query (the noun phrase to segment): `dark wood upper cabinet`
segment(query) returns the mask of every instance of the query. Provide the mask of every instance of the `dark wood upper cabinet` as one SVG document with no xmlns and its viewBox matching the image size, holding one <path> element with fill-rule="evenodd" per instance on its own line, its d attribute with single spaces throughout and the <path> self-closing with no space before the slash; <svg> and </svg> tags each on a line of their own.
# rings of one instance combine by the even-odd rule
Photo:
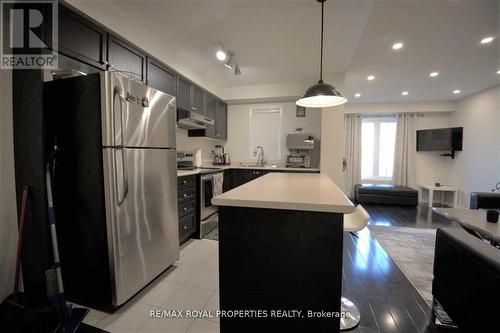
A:
<svg viewBox="0 0 500 333">
<path fill-rule="evenodd" d="M 205 111 L 204 115 L 209 118 L 215 120 L 216 116 L 217 100 L 211 96 L 209 95 L 205 95 Z M 205 136 L 210 137 L 215 137 L 216 135 L 216 128 L 217 124 L 213 125 L 209 125 L 205 130 Z"/>
<path fill-rule="evenodd" d="M 191 137 L 208 137 L 223 140 L 227 140 L 227 104 L 222 101 L 218 100 L 214 97 L 208 94 L 205 94 L 205 99 L 204 116 L 215 120 L 215 126 L 209 126 L 205 129 L 189 130 L 188 135 Z"/>
<path fill-rule="evenodd" d="M 147 85 L 155 89 L 159 90 L 168 94 L 172 96 L 176 96 L 176 74 L 171 70 L 154 59 L 148 58 L 147 65 Z"/>
<path fill-rule="evenodd" d="M 146 65 L 146 56 L 143 52 L 117 37 L 110 34 L 108 36 L 108 56 L 109 70 L 118 72 L 124 76 L 129 77 L 137 81 L 146 82 L 146 77 L 145 73 Z"/>
<path fill-rule="evenodd" d="M 176 94 L 177 102 L 177 108 L 179 109 L 190 110 L 191 100 L 191 83 L 186 79 L 179 76 L 177 78 L 177 92 L 176 90 L 177 96 Z"/>
<path fill-rule="evenodd" d="M 215 137 L 222 140 L 227 140 L 227 104 L 221 101 L 217 101 L 216 113 L 215 118 Z"/>
<path fill-rule="evenodd" d="M 106 69 L 106 51 L 107 35 L 106 31 L 95 24 L 89 21 L 63 6 L 60 5 L 58 19 L 58 52 L 74 59 L 96 67 L 102 69 Z"/>
<path fill-rule="evenodd" d="M 203 90 L 202 90 L 198 87 L 194 85 L 191 85 L 191 111 L 196 112 L 201 114 L 205 114 L 204 107 L 204 95 Z"/>
</svg>

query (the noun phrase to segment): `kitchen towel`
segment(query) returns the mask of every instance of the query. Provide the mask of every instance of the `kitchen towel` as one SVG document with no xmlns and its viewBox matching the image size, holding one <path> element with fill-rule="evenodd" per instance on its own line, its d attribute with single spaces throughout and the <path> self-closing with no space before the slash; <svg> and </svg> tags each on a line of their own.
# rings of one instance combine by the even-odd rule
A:
<svg viewBox="0 0 500 333">
<path fill-rule="evenodd" d="M 223 173 L 221 172 L 213 175 L 212 178 L 213 179 L 212 184 L 213 197 L 215 197 L 223 193 Z"/>
</svg>

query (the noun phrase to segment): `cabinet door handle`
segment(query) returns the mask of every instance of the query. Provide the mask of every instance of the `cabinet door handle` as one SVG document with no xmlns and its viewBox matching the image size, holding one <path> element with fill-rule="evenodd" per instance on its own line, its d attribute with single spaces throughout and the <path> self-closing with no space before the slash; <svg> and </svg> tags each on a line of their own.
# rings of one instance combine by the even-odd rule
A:
<svg viewBox="0 0 500 333">
<path fill-rule="evenodd" d="M 182 227 L 185 229 L 183 230 L 187 230 L 188 229 L 187 226 Z"/>
<path fill-rule="evenodd" d="M 184 208 L 185 213 L 188 209 L 187 207 L 184 207 Z"/>
<path fill-rule="evenodd" d="M 189 195 L 185 194 L 183 196 L 184 198 L 188 198 L 186 197 Z"/>
<path fill-rule="evenodd" d="M 184 185 L 187 184 L 187 180 L 184 180 L 183 183 Z"/>
</svg>

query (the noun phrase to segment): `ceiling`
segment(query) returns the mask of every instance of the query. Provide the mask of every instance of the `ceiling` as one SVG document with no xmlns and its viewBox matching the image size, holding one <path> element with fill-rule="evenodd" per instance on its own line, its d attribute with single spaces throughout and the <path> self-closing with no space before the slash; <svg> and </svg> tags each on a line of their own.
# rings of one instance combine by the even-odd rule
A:
<svg viewBox="0 0 500 333">
<path fill-rule="evenodd" d="M 488 35 L 497 35 L 499 1 L 465 0 L 330 0 L 325 3 L 325 52 L 324 69 L 326 77 L 338 73 L 345 73 L 343 92 L 351 103 L 406 101 L 449 101 L 483 90 L 499 83 L 500 75 L 496 74 L 499 64 L 500 37 L 489 45 L 480 45 L 481 38 Z M 319 49 L 320 5 L 313 0 L 111 0 L 121 11 L 167 45 L 194 70 L 202 72 L 222 88 L 284 84 L 299 82 L 304 84 L 304 90 L 318 79 Z M 236 76 L 214 57 L 220 43 L 234 51 L 242 72 L 242 76 Z M 404 47 L 398 51 L 391 50 L 395 41 L 404 41 Z M 441 72 L 437 78 L 431 79 L 428 74 L 433 71 Z M 370 73 L 377 77 L 372 82 L 365 79 Z M 451 92 L 456 89 L 462 90 L 457 96 Z M 354 93 L 361 93 L 361 98 L 355 98 Z M 405 90 L 409 92 L 407 96 L 400 95 Z"/>
</svg>

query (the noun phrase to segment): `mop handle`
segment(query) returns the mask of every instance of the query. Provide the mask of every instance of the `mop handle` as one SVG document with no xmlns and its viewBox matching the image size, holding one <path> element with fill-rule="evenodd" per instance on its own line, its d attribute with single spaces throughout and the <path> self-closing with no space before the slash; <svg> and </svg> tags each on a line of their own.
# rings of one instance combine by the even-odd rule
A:
<svg viewBox="0 0 500 333">
<path fill-rule="evenodd" d="M 17 247 L 16 267 L 15 274 L 14 298 L 14 301 L 17 302 L 18 300 L 19 280 L 20 272 L 21 258 L 22 244 L 25 220 L 28 195 L 28 190 L 29 190 L 28 186 L 24 186 L 23 189 L 21 203 L 21 208 L 19 216 L 19 231 Z"/>
<path fill-rule="evenodd" d="M 63 293 L 64 292 L 60 262 L 56 229 L 55 219 L 55 211 L 53 206 L 52 189 L 50 171 L 49 166 L 46 171 L 46 178 L 48 210 L 48 214 L 51 236 L 53 251 L 54 261 L 54 265 L 56 270 L 58 286 L 58 293 Z"/>
</svg>

